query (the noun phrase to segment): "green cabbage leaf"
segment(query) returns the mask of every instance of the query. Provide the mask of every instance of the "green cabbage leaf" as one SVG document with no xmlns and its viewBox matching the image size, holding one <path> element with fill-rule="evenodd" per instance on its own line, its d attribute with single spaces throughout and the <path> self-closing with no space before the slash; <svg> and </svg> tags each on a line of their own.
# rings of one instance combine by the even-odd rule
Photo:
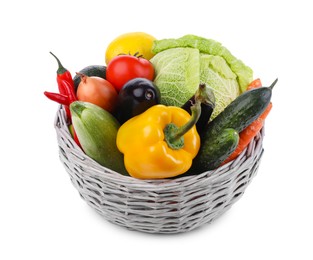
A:
<svg viewBox="0 0 313 260">
<path fill-rule="evenodd" d="M 253 80 L 253 71 L 240 60 L 233 56 L 226 48 L 216 41 L 193 35 L 187 35 L 177 39 L 171 39 L 155 40 L 152 51 L 157 54 L 150 60 L 154 66 L 156 74 L 154 81 L 161 91 L 161 103 L 168 105 L 182 106 L 195 92 L 200 83 L 206 83 L 208 87 L 212 89 L 214 93 L 216 102 L 214 111 L 212 115 L 211 120 L 215 117 L 233 100 L 241 93 L 245 91 L 248 85 Z"/>
<path fill-rule="evenodd" d="M 191 97 L 193 96 L 199 86 L 200 70 L 200 57 L 199 50 L 191 48 L 175 48 L 171 49 L 168 49 L 161 52 L 150 60 L 154 66 L 156 76 L 154 80 L 161 92 L 161 103 L 167 105 L 181 106 Z"/>
</svg>

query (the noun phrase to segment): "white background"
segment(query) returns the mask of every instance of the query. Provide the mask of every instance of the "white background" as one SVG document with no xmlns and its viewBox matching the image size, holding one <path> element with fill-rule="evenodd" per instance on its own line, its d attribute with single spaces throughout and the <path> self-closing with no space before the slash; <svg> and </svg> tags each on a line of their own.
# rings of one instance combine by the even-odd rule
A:
<svg viewBox="0 0 313 260">
<path fill-rule="evenodd" d="M 313 226 L 312 203 L 313 193 L 312 146 L 312 98 L 312 26 L 313 22 L 310 1 L 299 0 L 295 1 L 197 1 L 117 1 L 40 1 L 31 0 L 27 1 L 6 1 L 1 3 L 0 94 L 1 109 L 0 146 L 1 151 L 0 188 L 0 259 L 195 259 L 286 259 L 313 259 L 312 238 Z M 269 85 L 276 77 L 280 79 L 273 92 L 273 109 L 267 120 L 264 145 L 265 151 L 259 171 L 244 195 L 229 211 L 215 222 L 192 232 L 178 235 L 152 235 L 129 231 L 109 223 L 94 212 L 79 196 L 59 160 L 56 134 L 53 125 L 57 105 L 44 97 L 43 91 L 57 91 L 55 76 L 57 64 L 48 51 L 53 51 L 72 73 L 92 64 L 104 64 L 104 55 L 106 47 L 112 39 L 121 34 L 129 31 L 144 31 L 158 38 L 179 37 L 190 33 L 220 41 L 236 56 L 254 69 L 254 76 L 262 79 L 264 85 Z"/>
</svg>

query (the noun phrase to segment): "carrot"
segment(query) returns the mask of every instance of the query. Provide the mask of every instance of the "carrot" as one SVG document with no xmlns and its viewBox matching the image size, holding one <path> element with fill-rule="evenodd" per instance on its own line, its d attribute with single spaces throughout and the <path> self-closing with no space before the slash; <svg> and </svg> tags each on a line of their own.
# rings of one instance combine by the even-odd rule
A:
<svg viewBox="0 0 313 260">
<path fill-rule="evenodd" d="M 247 91 L 252 89 L 257 88 L 262 86 L 261 80 L 258 78 L 254 80 L 248 85 L 247 90 Z"/>
<path fill-rule="evenodd" d="M 237 158 L 241 153 L 249 144 L 253 138 L 257 135 L 262 128 L 264 124 L 265 120 L 272 108 L 272 102 L 269 103 L 269 104 L 262 114 L 254 121 L 247 127 L 242 131 L 239 134 L 239 142 L 235 150 L 222 164 L 222 165 Z M 259 79 L 254 79 L 249 85 L 247 89 L 247 91 L 252 89 L 257 88 L 262 86 L 261 80 Z"/>
</svg>

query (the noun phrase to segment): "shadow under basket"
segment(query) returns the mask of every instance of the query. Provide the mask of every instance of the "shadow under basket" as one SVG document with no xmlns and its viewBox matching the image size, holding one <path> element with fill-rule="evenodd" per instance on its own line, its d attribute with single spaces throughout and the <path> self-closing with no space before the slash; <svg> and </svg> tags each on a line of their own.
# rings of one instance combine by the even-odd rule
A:
<svg viewBox="0 0 313 260">
<path fill-rule="evenodd" d="M 192 176 L 180 177 L 173 179 L 151 180 L 141 180 L 128 176 L 124 176 L 100 165 L 89 157 L 76 145 L 69 132 L 64 109 L 60 107 L 56 114 L 55 126 L 59 148 L 59 156 L 74 186 L 85 201 L 108 221 L 131 230 L 152 233 L 177 233 L 190 231 L 215 220 L 231 207 L 243 194 L 245 190 L 257 172 L 263 152 L 262 144 L 264 129 L 260 132 L 244 151 L 234 160 L 214 170 Z"/>
</svg>

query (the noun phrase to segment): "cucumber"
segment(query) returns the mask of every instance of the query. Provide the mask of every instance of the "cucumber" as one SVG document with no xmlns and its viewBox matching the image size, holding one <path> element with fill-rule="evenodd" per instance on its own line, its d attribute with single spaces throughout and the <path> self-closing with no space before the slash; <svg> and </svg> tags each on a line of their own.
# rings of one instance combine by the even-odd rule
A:
<svg viewBox="0 0 313 260">
<path fill-rule="evenodd" d="M 227 128 L 222 130 L 215 138 L 210 138 L 202 147 L 193 161 L 192 167 L 189 171 L 189 175 L 198 174 L 210 170 L 212 170 L 220 166 L 221 163 L 229 157 L 231 153 L 235 150 L 238 144 L 239 140 L 239 135 L 237 131 L 231 128 Z"/>
<path fill-rule="evenodd" d="M 197 174 L 218 167 L 222 161 L 226 159 L 237 146 L 236 141 L 237 135 L 261 115 L 270 102 L 272 94 L 272 89 L 277 82 L 277 78 L 270 87 L 262 87 L 250 90 L 245 92 L 239 96 L 232 102 L 215 118 L 209 123 L 201 136 L 201 146 L 197 156 L 194 160 L 192 170 Z"/>
<path fill-rule="evenodd" d="M 222 130 L 226 128 L 232 128 L 239 132 L 240 132 L 255 120 L 259 117 L 266 108 L 270 102 L 272 94 L 272 89 L 278 80 L 275 80 L 270 87 L 262 87 L 254 89 L 247 91 L 240 95 L 232 102 L 213 120 L 208 124 L 204 133 L 204 141 L 207 139 L 213 138 Z"/>
<path fill-rule="evenodd" d="M 127 176 L 128 174 L 124 166 L 123 154 L 117 149 L 116 140 L 117 132 L 120 126 L 117 120 L 107 111 L 91 103 L 79 101 L 76 101 L 70 104 L 70 109 L 72 117 L 72 123 L 82 148 L 84 150 L 85 154 L 103 166 L 120 173 Z"/>
<path fill-rule="evenodd" d="M 95 76 L 100 77 L 104 79 L 106 79 L 106 66 L 100 65 L 89 65 L 91 66 L 87 66 L 78 72 L 87 76 Z M 80 76 L 76 74 L 73 79 L 75 88 L 75 91 L 77 91 L 78 86 L 81 80 Z"/>
</svg>

